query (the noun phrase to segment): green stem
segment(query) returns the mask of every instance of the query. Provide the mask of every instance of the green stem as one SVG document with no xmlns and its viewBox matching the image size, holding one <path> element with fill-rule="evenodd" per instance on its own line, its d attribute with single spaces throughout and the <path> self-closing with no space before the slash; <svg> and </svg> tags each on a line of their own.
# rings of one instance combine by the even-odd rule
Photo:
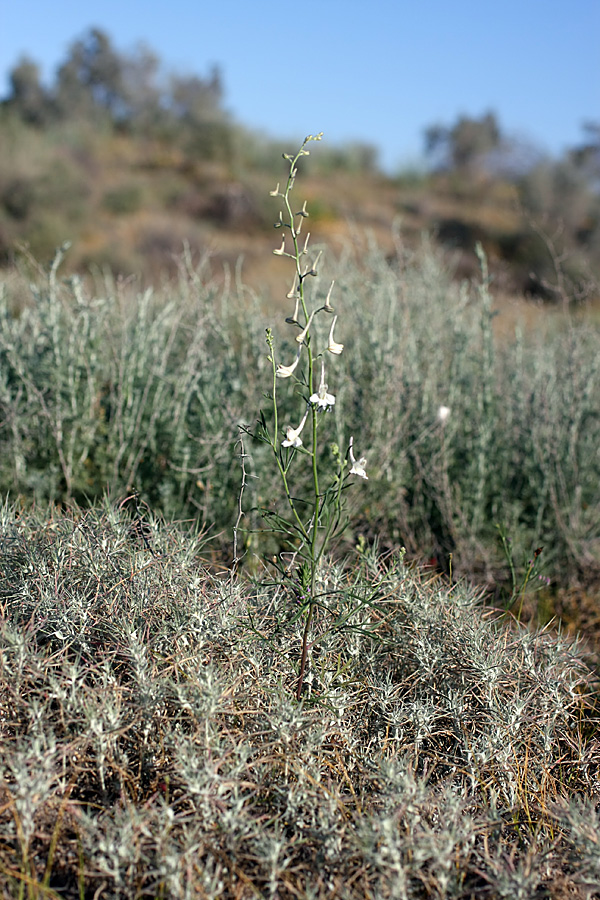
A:
<svg viewBox="0 0 600 900">
<path fill-rule="evenodd" d="M 301 699 L 302 690 L 304 681 L 308 652 L 308 640 L 314 609 L 314 603 L 312 599 L 313 596 L 311 592 L 311 600 L 306 620 L 302 641 L 302 645 L 299 676 L 297 684 L 296 695 L 297 700 Z M 313 590 L 315 579 L 314 580 L 314 569 L 311 579 L 311 591 Z"/>
<path fill-rule="evenodd" d="M 535 566 L 535 558 L 529 562 L 529 563 L 520 591 L 520 603 L 517 615 L 517 621 L 520 622 L 521 618 L 525 595 L 528 583 L 531 575 Z"/>
<path fill-rule="evenodd" d="M 273 349 L 271 344 L 272 382 L 272 395 L 274 422 L 274 433 L 270 441 L 274 455 L 282 480 L 287 501 L 303 540 L 308 541 L 309 535 L 299 515 L 289 488 L 286 469 L 284 467 L 281 458 L 281 452 L 279 446 L 278 423 L 277 384 L 276 367 Z"/>
</svg>

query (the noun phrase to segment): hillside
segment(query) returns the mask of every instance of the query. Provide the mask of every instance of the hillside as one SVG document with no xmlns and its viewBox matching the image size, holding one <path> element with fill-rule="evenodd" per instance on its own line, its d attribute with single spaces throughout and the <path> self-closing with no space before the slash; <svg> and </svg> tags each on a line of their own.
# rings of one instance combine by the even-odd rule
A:
<svg viewBox="0 0 600 900">
<path fill-rule="evenodd" d="M 31 128 L 5 113 L 0 134 L 0 259 L 5 266 L 16 260 L 23 244 L 40 263 L 51 258 L 57 246 L 68 240 L 73 244 L 66 263 L 70 272 L 105 266 L 118 275 L 142 274 L 148 282 L 173 273 L 185 243 L 196 257 L 209 253 L 217 263 L 233 267 L 242 255 L 247 280 L 256 288 L 270 278 L 269 267 L 265 272 L 265 252 L 273 241 L 273 216 L 268 194 L 281 148 L 262 147 L 261 158 L 244 158 L 243 134 L 239 163 L 196 158 L 170 143 L 106 131 L 100 134 L 86 124 L 65 126 L 46 132 Z M 445 173 L 392 178 L 375 171 L 355 171 L 326 157 L 319 161 L 318 152 L 302 185 L 311 209 L 311 231 L 316 242 L 325 240 L 335 253 L 350 238 L 370 233 L 380 245 L 391 252 L 399 235 L 413 249 L 426 231 L 450 252 L 458 277 L 472 276 L 476 270 L 475 243 L 482 242 L 501 293 L 561 299 L 554 264 L 566 248 L 563 234 L 555 244 L 553 260 L 551 242 L 558 225 L 552 222 L 546 234 L 521 208 L 517 184 L 482 174 L 465 181 Z M 566 253 L 566 269 L 581 296 L 592 296 L 595 268 L 587 245 L 572 241 Z"/>
<path fill-rule="evenodd" d="M 241 126 L 227 114 L 220 71 L 203 76 L 159 78 L 158 59 L 141 51 L 129 57 L 117 52 L 106 34 L 93 28 L 72 45 L 51 86 L 44 86 L 34 60 L 21 59 L 12 71 L 10 92 L 0 103 L 0 265 L 11 266 L 24 246 L 39 263 L 47 262 L 67 239 L 73 245 L 65 264 L 70 271 L 85 271 L 91 266 L 108 267 L 115 275 L 139 274 L 149 283 L 174 272 L 184 244 L 195 258 L 211 254 L 217 271 L 244 258 L 245 278 L 261 291 L 272 276 L 263 259 L 272 238 L 273 213 L 268 194 L 282 154 L 298 142 L 268 139 Z M 313 240 L 326 240 L 335 253 L 351 237 L 370 235 L 391 254 L 399 238 L 414 250 L 425 231 L 447 249 L 458 279 L 476 272 L 475 243 L 483 244 L 499 293 L 569 303 L 597 297 L 600 271 L 600 127 L 588 122 L 581 143 L 556 161 L 508 139 L 492 112 L 477 118 L 461 117 L 452 125 L 433 124 L 425 133 L 422 169 L 385 176 L 378 168 L 376 148 L 366 143 L 340 147 L 322 145 L 314 154 L 303 187 L 310 205 Z"/>
</svg>

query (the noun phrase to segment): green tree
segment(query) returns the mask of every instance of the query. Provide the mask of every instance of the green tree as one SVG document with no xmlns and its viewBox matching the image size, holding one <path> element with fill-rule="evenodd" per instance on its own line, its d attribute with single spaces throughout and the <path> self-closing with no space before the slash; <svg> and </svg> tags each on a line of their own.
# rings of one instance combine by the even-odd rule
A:
<svg viewBox="0 0 600 900">
<path fill-rule="evenodd" d="M 462 115 L 451 128 L 438 124 L 428 127 L 425 132 L 425 152 L 434 168 L 441 170 L 452 170 L 464 173 L 469 173 L 485 168 L 486 157 L 501 146 L 502 138 L 501 131 L 494 113 L 488 112 L 478 119 Z"/>
<path fill-rule="evenodd" d="M 67 59 L 58 70 L 56 92 L 59 109 L 64 117 L 81 116 L 92 117 L 95 113 L 100 112 L 115 120 L 126 114 L 126 100 L 123 87 L 123 59 L 113 48 L 109 37 L 100 29 L 92 28 L 83 38 L 73 43 Z"/>
<path fill-rule="evenodd" d="M 153 132 L 164 123 L 166 116 L 166 102 L 164 93 L 159 83 L 160 60 L 153 51 L 143 45 L 139 45 L 134 55 L 122 57 L 121 66 L 122 98 L 127 125 L 133 129 L 144 133 Z"/>
<path fill-rule="evenodd" d="M 51 95 L 40 82 L 40 71 L 38 65 L 27 56 L 23 56 L 9 74 L 10 91 L 3 105 L 8 109 L 12 110 L 25 122 L 35 126 L 42 127 L 48 124 L 55 114 L 55 105 Z"/>
<path fill-rule="evenodd" d="M 170 81 L 170 92 L 169 105 L 176 118 L 190 125 L 204 124 L 208 121 L 220 121 L 223 117 L 222 103 L 223 97 L 222 77 L 219 68 L 214 66 L 208 78 L 204 79 L 198 76 L 184 76 L 172 75 Z"/>
<path fill-rule="evenodd" d="M 170 81 L 170 88 L 167 102 L 170 113 L 174 119 L 187 152 L 194 156 L 205 159 L 219 159 L 231 162 L 235 153 L 234 129 L 222 106 L 223 88 L 220 70 L 215 65 L 207 78 L 172 75 Z"/>
<path fill-rule="evenodd" d="M 570 152 L 570 159 L 574 165 L 588 177 L 595 187 L 600 187 L 600 121 L 596 122 L 589 121 L 583 124 L 583 130 L 586 137 L 585 141 Z"/>
</svg>

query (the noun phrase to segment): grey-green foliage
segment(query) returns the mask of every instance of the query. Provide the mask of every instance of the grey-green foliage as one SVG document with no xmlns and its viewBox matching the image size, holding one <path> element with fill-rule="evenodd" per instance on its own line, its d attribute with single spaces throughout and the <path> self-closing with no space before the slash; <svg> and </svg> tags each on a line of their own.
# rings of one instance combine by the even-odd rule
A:
<svg viewBox="0 0 600 900">
<path fill-rule="evenodd" d="M 577 880 L 586 887 L 588 896 L 596 896 L 600 882 L 600 819 L 597 802 L 591 798 L 574 797 L 566 799 L 556 807 L 555 813 L 566 832 L 566 839 L 570 849 L 572 859 L 577 872 Z"/>
<path fill-rule="evenodd" d="M 56 276 L 57 258 L 47 284 L 34 289 L 31 303 L 14 315 L 5 301 L 0 327 L 0 405 L 2 409 L 2 488 L 18 496 L 40 500 L 92 500 L 108 490 L 115 496 L 138 489 L 152 506 L 172 515 L 194 513 L 220 525 L 228 515 L 237 477 L 233 448 L 237 435 L 236 424 L 249 390 L 243 374 L 245 356 L 253 348 L 239 345 L 239 335 L 229 329 L 228 314 L 215 288 L 191 273 L 183 290 L 173 297 L 156 297 L 152 289 L 130 297 L 108 280 L 105 293 L 94 297 L 76 277 L 62 284 Z"/>
<path fill-rule="evenodd" d="M 259 896 L 382 898 L 532 897 L 561 879 L 595 878 L 594 824 L 555 801 L 584 793 L 597 800 L 597 750 L 588 736 L 594 715 L 586 685 L 589 677 L 574 647 L 551 635 L 507 630 L 482 614 L 475 597 L 464 589 L 424 583 L 397 558 L 384 563 L 372 553 L 351 569 L 329 563 L 322 569 L 322 635 L 311 649 L 311 682 L 301 704 L 294 700 L 289 651 L 300 637 L 293 592 L 280 584 L 268 587 L 211 576 L 201 564 L 202 541 L 172 525 L 152 522 L 152 553 L 133 531 L 131 517 L 110 506 L 75 515 L 23 514 L 6 505 L 0 517 L 0 792 L 0 886 L 16 896 L 20 874 L 38 885 L 50 871 L 75 895 L 211 897 Z"/>
<path fill-rule="evenodd" d="M 494 338 L 494 284 L 483 274 L 479 284 L 454 284 L 443 258 L 425 242 L 418 254 L 407 253 L 400 245 L 390 260 L 375 246 L 345 251 L 338 260 L 327 256 L 314 290 L 324 298 L 335 276 L 334 302 L 340 315 L 338 339 L 346 344 L 330 388 L 336 396 L 332 433 L 342 448 L 354 432 L 357 450 L 369 460 L 369 483 L 354 504 L 349 541 L 361 534 L 386 546 L 406 546 L 410 552 L 453 556 L 455 570 L 494 580 L 501 566 L 496 524 L 512 539 L 517 562 L 525 561 L 535 547 L 543 546 L 546 571 L 556 579 L 596 570 L 600 562 L 600 511 L 597 488 L 600 478 L 600 338 L 597 325 L 563 317 L 558 328 Z M 239 425 L 252 425 L 268 380 L 264 329 L 270 321 L 240 277 L 218 285 L 205 262 L 197 268 L 184 258 L 180 278 L 164 288 L 144 292 L 107 280 L 95 289 L 77 279 L 61 281 L 56 262 L 46 282 L 35 285 L 31 298 L 15 312 L 7 279 L 0 323 L 0 490 L 25 500 L 90 501 L 109 490 L 114 498 L 136 489 L 154 511 L 181 518 L 196 517 L 228 543 L 242 477 L 235 447 Z M 248 475 L 242 526 L 257 527 L 251 508 L 268 505 L 279 493 L 262 445 L 246 443 Z M 298 399 L 290 389 L 280 422 L 295 422 Z M 283 358 L 294 354 L 284 327 L 274 335 Z M 307 493 L 301 479 L 290 487 L 297 497 Z M 452 410 L 443 424 L 436 417 L 440 405 Z"/>
<path fill-rule="evenodd" d="M 362 422 L 361 440 L 367 451 L 371 475 L 368 519 L 373 533 L 413 548 L 431 548 L 454 556 L 469 570 L 494 564 L 492 531 L 497 523 L 503 524 L 525 558 L 536 544 L 544 546 L 545 558 L 556 572 L 559 564 L 597 569 L 599 561 L 600 510 L 597 489 L 600 472 L 600 337 L 597 327 L 563 318 L 558 328 L 547 327 L 541 335 L 517 332 L 498 341 L 492 327 L 496 313 L 493 289 L 484 269 L 480 285 L 452 284 L 441 258 L 427 249 L 418 260 L 402 254 L 390 262 L 374 247 L 360 266 L 344 259 L 336 274 L 340 305 L 356 322 L 356 329 L 341 335 L 350 351 L 341 361 L 347 368 L 344 392 L 338 391 L 338 418 Z M 435 419 L 441 405 L 451 408 L 444 424 Z"/>
</svg>

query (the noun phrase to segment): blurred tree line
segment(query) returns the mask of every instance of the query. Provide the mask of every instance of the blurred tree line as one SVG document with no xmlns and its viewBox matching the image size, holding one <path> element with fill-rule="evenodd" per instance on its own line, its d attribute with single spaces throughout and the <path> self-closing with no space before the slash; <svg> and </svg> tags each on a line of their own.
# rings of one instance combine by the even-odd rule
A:
<svg viewBox="0 0 600 900">
<path fill-rule="evenodd" d="M 203 76 L 164 72 L 159 58 L 144 45 L 128 53 L 118 51 L 104 31 L 94 27 L 72 43 L 51 84 L 44 84 L 37 63 L 23 57 L 10 72 L 8 94 L 0 102 L 0 264 L 8 262 L 18 241 L 26 242 L 35 256 L 48 257 L 65 238 L 77 235 L 89 253 L 78 262 L 100 261 L 123 270 L 148 258 L 168 258 L 189 238 L 202 242 L 200 222 L 231 229 L 268 229 L 273 212 L 263 196 L 265 178 L 277 170 L 279 154 L 290 147 L 243 128 L 225 109 L 223 79 L 218 66 Z M 433 124 L 424 133 L 427 173 L 408 186 L 408 178 L 388 179 L 389 194 L 397 190 L 396 211 L 424 210 L 407 221 L 416 233 L 432 229 L 443 243 L 472 256 L 476 240 L 514 271 L 513 287 L 547 297 L 586 296 L 600 267 L 600 122 L 586 123 L 582 143 L 557 159 L 550 159 L 534 147 L 506 136 L 493 111 L 478 117 L 460 116 L 453 125 Z M 311 174 L 381 181 L 376 147 L 359 142 L 341 147 L 322 145 L 311 166 Z M 314 214 L 329 219 L 349 214 L 343 206 L 327 199 L 326 190 L 313 203 Z M 134 223 L 127 232 L 115 226 L 127 217 Z M 445 213 L 435 207 L 434 199 L 444 197 Z M 123 257 L 123 246 L 132 241 L 132 252 Z M 361 217 L 359 198 L 352 215 Z M 411 205 L 401 199 L 409 191 Z"/>
<path fill-rule="evenodd" d="M 172 74 L 162 79 L 159 58 L 146 47 L 140 46 L 131 55 L 120 53 L 114 48 L 108 35 L 98 28 L 91 28 L 88 33 L 71 45 L 67 58 L 58 68 L 54 83 L 47 87 L 41 83 L 39 66 L 29 58 L 22 58 L 9 75 L 10 92 L 2 104 L 5 111 L 14 114 L 27 124 L 40 128 L 48 128 L 54 124 L 70 120 L 87 121 L 99 126 L 108 126 L 132 134 L 149 135 L 186 141 L 193 137 L 196 150 L 206 156 L 221 155 L 227 152 L 228 118 L 223 107 L 223 88 L 220 70 L 216 67 L 205 77 Z"/>
<path fill-rule="evenodd" d="M 0 102 L 0 265 L 9 264 L 19 246 L 25 245 L 36 259 L 47 260 L 66 238 L 76 241 L 67 263 L 79 268 L 105 264 L 118 273 L 144 272 L 151 276 L 173 268 L 185 241 L 201 254 L 211 242 L 210 229 L 266 233 L 272 226 L 272 208 L 266 188 L 289 146 L 242 127 L 225 109 L 222 74 L 216 65 L 205 76 L 165 72 L 158 57 L 144 45 L 131 52 L 118 51 L 105 31 L 93 27 L 70 46 L 51 83 L 45 83 L 34 59 L 21 58 L 10 72 L 8 93 Z M 312 171 L 370 175 L 377 173 L 377 151 L 373 146 L 359 142 L 342 147 L 324 146 Z M 323 206 L 320 212 L 327 218 L 331 211 Z"/>
<path fill-rule="evenodd" d="M 230 160 L 241 128 L 228 114 L 224 106 L 224 90 L 220 69 L 215 65 L 205 77 L 163 72 L 159 58 L 143 44 L 128 54 L 117 51 L 106 33 L 93 27 L 83 37 L 72 44 L 65 61 L 58 67 L 54 83 L 46 87 L 42 82 L 38 65 L 27 57 L 21 59 L 9 74 L 9 94 L 0 102 L 4 112 L 15 116 L 28 125 L 43 129 L 58 123 L 72 121 L 91 123 L 98 127 L 108 127 L 125 134 L 156 138 L 183 146 L 190 154 L 202 159 Z M 352 171 L 375 171 L 377 167 L 377 151 L 372 145 L 357 143 L 348 147 L 327 149 L 320 156 L 322 164 Z M 244 140 L 260 145 L 249 149 L 250 154 L 266 150 L 256 136 L 243 135 Z"/>
<path fill-rule="evenodd" d="M 432 176 L 449 179 L 458 194 L 489 190 L 491 184 L 502 182 L 514 185 L 516 201 L 521 213 L 521 227 L 486 235 L 495 239 L 502 256 L 530 269 L 523 280 L 524 289 L 550 299 L 586 298 L 596 292 L 600 270 L 600 122 L 588 122 L 583 125 L 584 139 L 580 145 L 567 151 L 560 159 L 550 159 L 531 144 L 505 136 L 493 111 L 478 117 L 460 116 L 452 126 L 437 124 L 429 127 L 424 133 L 425 151 Z M 469 232 L 462 230 L 468 240 L 473 237 Z"/>
</svg>

